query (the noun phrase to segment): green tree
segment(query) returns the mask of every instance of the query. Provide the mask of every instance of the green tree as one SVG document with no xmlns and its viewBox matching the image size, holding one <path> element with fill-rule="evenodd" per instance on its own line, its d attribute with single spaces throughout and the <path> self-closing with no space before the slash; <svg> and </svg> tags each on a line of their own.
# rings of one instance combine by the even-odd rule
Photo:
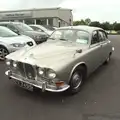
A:
<svg viewBox="0 0 120 120">
<path fill-rule="evenodd" d="M 88 25 L 92 22 L 91 21 L 88 17 L 86 20 L 85 18 L 85 24 Z"/>
<path fill-rule="evenodd" d="M 95 27 L 101 27 L 101 26 L 100 22 L 96 21 L 91 22 L 89 25 Z"/>
<path fill-rule="evenodd" d="M 80 21 L 80 25 L 86 25 L 86 23 L 83 19 Z"/>
<path fill-rule="evenodd" d="M 116 23 L 114 26 L 114 30 L 116 31 L 120 31 L 120 23 Z"/>
<path fill-rule="evenodd" d="M 112 24 L 112 28 L 114 29 L 111 30 L 115 30 L 114 27 L 116 26 L 117 22 L 115 22 Z"/>
<path fill-rule="evenodd" d="M 105 22 L 101 24 L 101 28 L 103 28 L 105 30 L 111 30 L 111 26 L 109 22 Z"/>
<path fill-rule="evenodd" d="M 86 22 L 82 19 L 79 21 L 75 21 L 74 20 L 73 25 L 77 26 L 78 25 L 86 25 Z"/>
<path fill-rule="evenodd" d="M 80 25 L 80 21 L 74 21 L 73 24 L 75 26 Z"/>
</svg>

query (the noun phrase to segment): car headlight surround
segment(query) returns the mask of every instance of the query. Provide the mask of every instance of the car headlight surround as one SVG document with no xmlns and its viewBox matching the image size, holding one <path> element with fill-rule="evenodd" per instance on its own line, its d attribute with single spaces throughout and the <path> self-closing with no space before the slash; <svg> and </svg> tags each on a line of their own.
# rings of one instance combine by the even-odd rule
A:
<svg viewBox="0 0 120 120">
<path fill-rule="evenodd" d="M 11 44 L 13 47 L 23 47 L 27 44 L 23 43 L 15 43 Z"/>
<path fill-rule="evenodd" d="M 50 79 L 55 79 L 56 78 L 56 74 L 54 70 L 47 68 L 40 68 L 39 66 L 38 71 L 38 75 L 42 77 L 44 77 Z"/>
<path fill-rule="evenodd" d="M 6 59 L 5 63 L 6 63 L 7 66 L 10 66 L 11 64 L 11 60 L 10 59 Z"/>
<path fill-rule="evenodd" d="M 40 68 L 39 66 L 38 71 L 38 75 L 42 76 L 43 78 L 45 75 L 45 69 L 44 68 Z"/>
<path fill-rule="evenodd" d="M 56 74 L 54 70 L 50 69 L 48 69 L 46 75 L 47 78 L 51 79 L 55 79 L 57 75 Z"/>
<path fill-rule="evenodd" d="M 15 61 L 13 61 L 13 67 L 16 68 L 17 68 L 17 62 Z"/>
</svg>

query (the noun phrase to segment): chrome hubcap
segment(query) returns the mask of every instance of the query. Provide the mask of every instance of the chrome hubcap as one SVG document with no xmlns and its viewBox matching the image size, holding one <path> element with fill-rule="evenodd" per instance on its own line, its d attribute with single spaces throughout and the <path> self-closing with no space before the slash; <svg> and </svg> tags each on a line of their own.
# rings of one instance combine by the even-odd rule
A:
<svg viewBox="0 0 120 120">
<path fill-rule="evenodd" d="M 77 73 L 75 75 L 74 73 L 73 79 L 72 86 L 73 84 L 73 89 L 76 89 L 81 85 L 82 81 L 82 73 L 81 75 Z"/>
<path fill-rule="evenodd" d="M 8 51 L 6 49 L 2 48 L 0 48 L 0 59 L 3 60 L 4 60 L 6 55 L 8 55 Z"/>
</svg>

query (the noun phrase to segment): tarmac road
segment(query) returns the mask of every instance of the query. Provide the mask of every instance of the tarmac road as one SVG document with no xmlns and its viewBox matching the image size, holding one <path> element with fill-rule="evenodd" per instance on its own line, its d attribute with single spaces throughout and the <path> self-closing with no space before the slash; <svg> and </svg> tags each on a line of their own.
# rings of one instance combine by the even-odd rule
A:
<svg viewBox="0 0 120 120">
<path fill-rule="evenodd" d="M 80 93 L 73 96 L 66 96 L 62 94 L 50 93 L 41 93 L 30 92 L 20 88 L 15 85 L 10 81 L 7 78 L 4 74 L 5 70 L 5 66 L 3 62 L 0 63 L 0 75 L 1 79 L 0 90 L 0 120 L 120 120 L 120 36 L 114 35 L 116 36 L 109 36 L 109 37 L 113 44 L 115 48 L 115 52 L 113 54 L 111 61 L 108 65 L 102 66 L 93 74 L 90 77 L 86 82 L 82 88 L 81 92 Z"/>
</svg>

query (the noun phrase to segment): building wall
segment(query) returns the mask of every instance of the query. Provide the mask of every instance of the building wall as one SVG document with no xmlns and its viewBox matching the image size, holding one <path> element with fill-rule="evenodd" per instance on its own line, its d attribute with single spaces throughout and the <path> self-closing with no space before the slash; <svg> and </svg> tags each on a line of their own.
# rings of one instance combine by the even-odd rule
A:
<svg viewBox="0 0 120 120">
<path fill-rule="evenodd" d="M 58 20 L 60 19 L 57 18 L 53 18 L 53 26 L 58 27 L 59 27 Z"/>
<path fill-rule="evenodd" d="M 67 26 L 72 24 L 73 18 L 71 10 L 67 9 L 53 8 L 49 9 L 36 9 L 28 10 L 12 11 L 8 11 L 0 12 L 0 21 L 12 21 L 16 20 L 14 21 L 19 20 L 21 22 L 25 22 L 27 24 L 34 24 L 34 23 L 46 25 L 49 24 L 57 27 L 62 26 Z"/>
<path fill-rule="evenodd" d="M 42 10 L 33 10 L 32 14 L 33 18 L 35 18 L 42 17 L 40 18 L 45 17 L 59 17 L 58 12 L 58 10 L 57 9 L 53 10 L 49 10 L 45 9 L 47 10 L 44 9 Z"/>
<path fill-rule="evenodd" d="M 70 25 L 74 24 L 73 23 L 73 16 L 71 10 L 66 10 L 62 9 L 64 10 L 60 9 L 58 12 L 59 16 L 59 18 L 63 19 L 65 21 Z M 71 20 L 71 21 L 70 22 L 70 20 Z"/>
</svg>

